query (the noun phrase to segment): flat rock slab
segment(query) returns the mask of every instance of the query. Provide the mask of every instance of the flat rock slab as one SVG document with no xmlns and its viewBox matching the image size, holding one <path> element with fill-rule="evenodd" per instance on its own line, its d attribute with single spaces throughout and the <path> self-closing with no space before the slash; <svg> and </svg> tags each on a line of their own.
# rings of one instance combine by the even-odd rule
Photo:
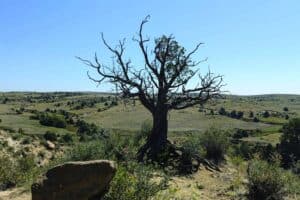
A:
<svg viewBox="0 0 300 200">
<path fill-rule="evenodd" d="M 102 160 L 95 160 L 91 161 L 68 162 L 55 167 L 47 171 L 47 172 L 44 176 L 40 178 L 38 182 L 33 184 L 31 188 L 32 196 L 32 200 L 81 200 L 98 199 L 105 194 L 109 187 L 110 182 L 114 176 L 116 171 L 116 167 L 114 161 Z"/>
</svg>

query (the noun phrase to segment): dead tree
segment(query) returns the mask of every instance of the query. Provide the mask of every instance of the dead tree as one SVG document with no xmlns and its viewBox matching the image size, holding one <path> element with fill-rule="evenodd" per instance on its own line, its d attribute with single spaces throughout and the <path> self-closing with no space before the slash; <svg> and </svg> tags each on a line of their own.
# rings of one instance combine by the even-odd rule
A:
<svg viewBox="0 0 300 200">
<path fill-rule="evenodd" d="M 101 33 L 102 42 L 113 55 L 114 61 L 111 67 L 100 62 L 96 54 L 93 62 L 89 60 L 78 57 L 82 62 L 91 67 L 98 73 L 99 78 L 94 78 L 88 74 L 90 79 L 100 84 L 104 81 L 107 81 L 118 86 L 120 92 L 124 98 L 138 98 L 143 106 L 152 114 L 153 122 L 152 132 L 148 137 L 145 145 L 141 147 L 138 153 L 138 159 L 142 161 L 146 153 L 149 158 L 154 158 L 165 146 L 168 142 L 167 138 L 168 128 L 168 112 L 173 109 L 175 110 L 182 109 L 205 103 L 211 99 L 220 96 L 222 84 L 222 76 L 207 72 L 204 76 L 199 74 L 199 64 L 204 61 L 192 61 L 191 57 L 199 48 L 204 43 L 199 43 L 192 51 L 187 52 L 185 48 L 179 45 L 172 35 L 168 36 L 164 35 L 154 40 L 154 49 L 149 53 L 147 43 L 151 40 L 148 38 L 144 38 L 143 31 L 144 26 L 148 21 L 149 15 L 141 22 L 136 38 L 132 40 L 137 42 L 145 63 L 142 68 L 133 66 L 130 59 L 124 59 L 125 40 L 120 41 L 115 48 L 108 44 Z M 187 84 L 193 79 L 198 80 L 194 87 L 187 87 Z"/>
</svg>

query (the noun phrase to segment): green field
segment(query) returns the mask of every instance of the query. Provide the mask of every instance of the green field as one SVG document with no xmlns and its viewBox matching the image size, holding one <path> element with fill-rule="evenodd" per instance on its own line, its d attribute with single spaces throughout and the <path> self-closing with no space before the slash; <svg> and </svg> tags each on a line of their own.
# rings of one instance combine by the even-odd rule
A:
<svg viewBox="0 0 300 200">
<path fill-rule="evenodd" d="M 25 110 L 34 110 L 43 112 L 48 109 L 64 110 L 77 115 L 78 118 L 97 125 L 106 129 L 117 130 L 125 133 L 138 131 L 142 123 L 146 120 L 151 120 L 151 114 L 137 102 L 135 106 L 131 105 L 124 105 L 123 101 L 118 100 L 118 105 L 99 110 L 105 108 L 105 102 L 97 102 L 101 98 L 108 98 L 107 102 L 115 98 L 113 94 L 91 93 L 23 93 L 14 92 L 10 93 L 1 93 L 0 106 L 0 119 L 2 119 L 0 126 L 5 128 L 9 127 L 16 131 L 20 128 L 24 130 L 26 134 L 35 135 L 44 133 L 48 130 L 53 131 L 59 134 L 68 133 L 75 133 L 75 129 L 69 128 L 65 129 L 45 126 L 41 125 L 37 120 L 29 120 L 31 114 Z M 225 98 L 212 101 L 205 105 L 200 113 L 197 106 L 183 110 L 169 112 L 169 132 L 173 134 L 183 134 L 187 132 L 202 132 L 212 127 L 216 127 L 223 130 L 243 129 L 247 130 L 256 129 L 262 130 L 263 136 L 248 138 L 246 139 L 251 141 L 268 142 L 275 144 L 280 135 L 279 130 L 283 124 L 287 122 L 286 115 L 290 118 L 296 117 L 300 115 L 300 96 L 294 95 L 264 95 L 260 96 L 225 96 Z M 225 108 L 229 113 L 233 110 L 244 112 L 243 119 L 235 119 L 227 116 L 219 115 L 218 112 L 221 107 Z M 68 104 L 71 102 L 75 105 L 79 102 L 92 100 L 96 102 L 94 105 L 76 109 Z M 254 122 L 249 116 L 251 110 L 261 122 Z M 266 111 L 270 112 L 271 116 L 266 118 L 261 114 Z M 23 108 L 24 112 L 17 114 L 16 110 Z M 4 98 L 9 100 L 7 102 L 3 103 Z M 284 107 L 288 108 L 288 111 L 283 111 Z"/>
</svg>

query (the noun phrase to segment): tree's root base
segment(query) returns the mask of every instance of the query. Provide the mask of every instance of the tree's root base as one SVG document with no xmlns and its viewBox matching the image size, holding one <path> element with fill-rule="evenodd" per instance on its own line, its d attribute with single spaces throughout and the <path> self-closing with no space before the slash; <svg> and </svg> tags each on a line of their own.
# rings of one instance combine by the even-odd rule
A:
<svg viewBox="0 0 300 200">
<path fill-rule="evenodd" d="M 173 145 L 170 141 L 167 141 L 163 147 L 159 151 L 156 147 L 156 149 L 152 149 L 149 145 L 145 144 L 145 145 L 141 147 L 138 153 L 138 161 L 157 165 L 161 167 L 165 172 L 173 174 L 182 175 L 186 175 L 194 173 L 198 171 L 201 164 L 207 169 L 213 171 L 220 171 L 219 167 L 215 163 L 203 158 L 198 155 L 192 154 L 181 147 L 177 147 L 174 143 Z"/>
</svg>

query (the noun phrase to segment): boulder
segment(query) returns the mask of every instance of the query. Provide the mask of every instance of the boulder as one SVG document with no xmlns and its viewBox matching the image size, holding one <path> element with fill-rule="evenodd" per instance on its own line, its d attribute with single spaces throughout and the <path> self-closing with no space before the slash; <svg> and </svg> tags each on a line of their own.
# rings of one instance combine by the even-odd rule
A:
<svg viewBox="0 0 300 200">
<path fill-rule="evenodd" d="M 36 183 L 32 184 L 31 188 L 32 196 L 32 200 L 81 200 L 100 199 L 108 190 L 110 182 L 114 176 L 116 171 L 116 167 L 114 162 L 106 160 L 96 160 L 92 161 L 87 161 L 69 162 L 55 167 L 47 171 L 47 173 L 40 178 Z"/>
<path fill-rule="evenodd" d="M 50 150 L 54 150 L 55 148 L 55 144 L 50 141 L 47 140 L 46 143 L 46 148 Z"/>
</svg>

